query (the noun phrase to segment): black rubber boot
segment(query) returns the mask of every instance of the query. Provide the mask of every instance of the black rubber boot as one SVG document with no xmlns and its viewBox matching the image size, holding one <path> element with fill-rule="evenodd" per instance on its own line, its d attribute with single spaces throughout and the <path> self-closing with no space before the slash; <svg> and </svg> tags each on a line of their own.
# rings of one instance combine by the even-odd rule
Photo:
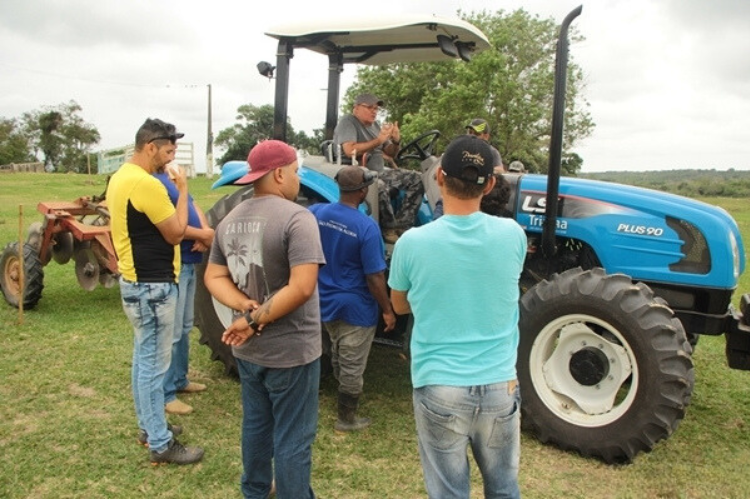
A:
<svg viewBox="0 0 750 500">
<path fill-rule="evenodd" d="M 356 416 L 358 405 L 359 395 L 355 396 L 340 392 L 338 394 L 338 419 L 334 427 L 337 432 L 348 432 L 361 430 L 367 428 L 371 423 L 370 418 L 360 418 Z"/>
</svg>

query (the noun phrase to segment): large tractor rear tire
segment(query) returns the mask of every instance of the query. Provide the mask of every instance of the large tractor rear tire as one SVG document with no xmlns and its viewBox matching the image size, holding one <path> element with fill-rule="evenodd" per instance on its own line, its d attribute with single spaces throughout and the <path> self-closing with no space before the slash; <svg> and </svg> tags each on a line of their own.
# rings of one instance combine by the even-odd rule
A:
<svg viewBox="0 0 750 500">
<path fill-rule="evenodd" d="M 694 382 L 694 371 L 689 344 L 682 325 L 662 299 L 641 283 L 635 284 L 625 275 L 607 275 L 601 267 L 585 271 L 576 267 L 537 284 L 522 297 L 520 329 L 521 335 L 518 361 L 524 428 L 531 431 L 544 443 L 552 443 L 565 450 L 574 450 L 585 456 L 599 457 L 608 463 L 630 462 L 640 451 L 650 451 L 657 442 L 670 436 L 684 416 L 690 401 Z"/>
<path fill-rule="evenodd" d="M 231 347 L 221 342 L 221 336 L 224 330 L 232 321 L 232 310 L 214 299 L 205 287 L 203 277 L 208 260 L 209 252 L 205 252 L 202 263 L 196 266 L 197 282 L 195 300 L 195 322 L 201 333 L 199 342 L 211 350 L 211 358 L 224 364 L 226 374 L 238 376 L 236 361 L 232 353 Z M 215 229 L 219 223 L 233 208 L 246 199 L 252 197 L 254 190 L 252 185 L 238 189 L 234 192 L 219 199 L 205 215 L 210 226 Z"/>
<path fill-rule="evenodd" d="M 0 285 L 6 301 L 12 306 L 18 308 L 21 301 L 21 264 L 18 241 L 7 244 L 0 257 Z M 24 243 L 23 248 L 23 309 L 31 309 L 36 306 L 42 295 L 44 274 L 43 267 L 36 249 L 32 244 Z"/>
</svg>

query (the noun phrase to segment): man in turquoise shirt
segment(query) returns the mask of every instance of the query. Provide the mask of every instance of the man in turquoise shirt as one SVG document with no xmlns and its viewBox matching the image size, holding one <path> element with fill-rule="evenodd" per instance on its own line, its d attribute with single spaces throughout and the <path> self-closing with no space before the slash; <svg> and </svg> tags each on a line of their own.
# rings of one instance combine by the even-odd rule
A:
<svg viewBox="0 0 750 500">
<path fill-rule="evenodd" d="M 435 222 L 407 231 L 395 245 L 388 282 L 394 309 L 398 314 L 414 313 L 414 324 L 411 341 L 413 398 L 420 453 L 427 491 L 431 498 L 470 498 L 467 448 L 470 443 L 476 461 L 482 473 L 486 498 L 520 497 L 517 478 L 520 455 L 520 406 L 515 369 L 518 340 L 518 283 L 526 252 L 526 234 L 514 220 L 491 216 L 480 211 L 481 196 L 491 191 L 496 181 L 493 175 L 494 160 L 490 145 L 475 136 L 465 135 L 454 140 L 447 148 L 437 171 L 437 180 L 444 202 L 445 215 Z"/>
</svg>

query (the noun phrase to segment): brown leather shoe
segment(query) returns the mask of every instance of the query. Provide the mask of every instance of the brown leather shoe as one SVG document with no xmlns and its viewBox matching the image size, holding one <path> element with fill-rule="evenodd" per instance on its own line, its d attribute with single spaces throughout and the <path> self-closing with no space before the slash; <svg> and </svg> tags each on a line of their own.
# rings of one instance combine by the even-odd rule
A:
<svg viewBox="0 0 750 500">
<path fill-rule="evenodd" d="M 178 390 L 177 392 L 182 393 L 195 393 L 205 391 L 207 387 L 205 384 L 202 384 L 193 382 L 189 382 L 189 384 L 183 388 Z"/>
<path fill-rule="evenodd" d="M 165 411 L 168 413 L 178 415 L 185 415 L 189 414 L 193 411 L 193 407 L 177 399 L 165 404 Z"/>
</svg>

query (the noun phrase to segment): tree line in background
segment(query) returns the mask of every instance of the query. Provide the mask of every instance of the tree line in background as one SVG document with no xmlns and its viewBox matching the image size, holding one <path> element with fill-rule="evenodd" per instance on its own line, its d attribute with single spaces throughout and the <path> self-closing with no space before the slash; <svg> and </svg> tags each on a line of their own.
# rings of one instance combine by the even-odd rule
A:
<svg viewBox="0 0 750 500">
<path fill-rule="evenodd" d="M 692 198 L 703 197 L 724 197 L 739 198 L 750 197 L 750 171 L 742 171 L 729 168 L 727 171 L 689 169 L 640 172 L 631 171 L 623 172 L 581 173 L 578 177 L 606 181 L 658 190 Z"/>
<path fill-rule="evenodd" d="M 55 106 L 45 106 L 38 110 L 30 111 L 17 118 L 8 118 L 0 117 L 0 165 L 43 161 L 47 171 L 68 172 L 87 172 L 89 165 L 88 155 L 94 145 L 98 144 L 101 137 L 96 127 L 84 121 L 79 114 L 82 110 L 79 104 L 72 100 L 68 103 Z"/>
</svg>

